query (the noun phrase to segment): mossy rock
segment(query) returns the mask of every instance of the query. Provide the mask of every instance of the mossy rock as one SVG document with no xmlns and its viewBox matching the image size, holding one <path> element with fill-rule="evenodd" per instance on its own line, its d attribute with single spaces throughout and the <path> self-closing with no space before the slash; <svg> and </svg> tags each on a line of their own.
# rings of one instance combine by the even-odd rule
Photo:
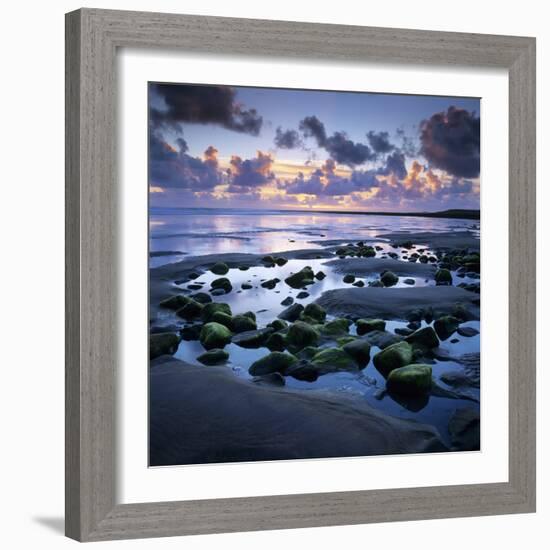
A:
<svg viewBox="0 0 550 550">
<path fill-rule="evenodd" d="M 266 281 L 262 282 L 260 286 L 263 288 L 270 289 L 270 290 L 274 288 L 280 281 L 280 280 L 276 278 L 274 279 L 270 279 Z"/>
<path fill-rule="evenodd" d="M 343 282 L 347 284 L 350 284 L 354 282 L 355 280 L 355 276 L 351 274 L 346 274 L 343 278 Z"/>
<path fill-rule="evenodd" d="M 162 355 L 173 355 L 177 350 L 181 338 L 177 334 L 171 333 L 158 333 L 156 334 L 151 334 L 149 338 L 149 356 L 151 360 Z"/>
<path fill-rule="evenodd" d="M 176 311 L 184 307 L 187 303 L 189 299 L 188 297 L 181 295 L 176 295 L 168 298 L 160 302 L 159 306 L 163 308 L 170 309 Z"/>
<path fill-rule="evenodd" d="M 218 275 L 224 275 L 228 273 L 229 269 L 226 263 L 222 262 L 217 262 L 211 267 L 210 271 L 215 274 Z"/>
<path fill-rule="evenodd" d="M 428 325 L 428 327 L 421 328 L 406 337 L 405 341 L 413 345 L 417 344 L 425 347 L 431 349 L 439 346 L 439 340 L 436 333 L 432 327 Z"/>
<path fill-rule="evenodd" d="M 351 323 L 348 319 L 338 318 L 328 322 L 321 327 L 322 334 L 326 336 L 335 338 L 347 335 L 349 332 L 349 327 Z"/>
<path fill-rule="evenodd" d="M 441 340 L 445 340 L 449 338 L 458 328 L 461 321 L 455 317 L 450 315 L 447 315 L 435 320 L 433 324 L 435 330 L 437 334 Z"/>
<path fill-rule="evenodd" d="M 268 324 L 267 326 L 273 328 L 275 332 L 281 331 L 287 328 L 289 326 L 288 325 L 284 320 L 280 319 L 275 319 L 275 320 Z"/>
<path fill-rule="evenodd" d="M 320 352 L 320 348 L 312 346 L 307 346 L 295 354 L 300 358 L 303 359 L 309 359 L 313 358 L 316 354 Z"/>
<path fill-rule="evenodd" d="M 220 289 L 222 289 L 227 293 L 231 292 L 232 288 L 231 282 L 227 278 L 223 277 L 216 279 L 211 282 L 211 288 L 215 290 Z"/>
<path fill-rule="evenodd" d="M 386 322 L 381 319 L 360 319 L 356 321 L 357 335 L 363 335 L 373 331 L 384 331 L 386 326 Z"/>
<path fill-rule="evenodd" d="M 181 336 L 183 340 L 188 341 L 194 341 L 199 340 L 200 334 L 203 324 L 199 322 L 184 326 L 180 331 Z"/>
<path fill-rule="evenodd" d="M 221 324 L 225 326 L 230 330 L 233 330 L 233 317 L 222 311 L 217 311 L 211 316 L 211 321 Z"/>
<path fill-rule="evenodd" d="M 326 313 L 325 309 L 321 306 L 315 303 L 309 303 L 305 308 L 303 314 L 307 316 L 316 320 L 321 323 L 325 322 L 326 317 Z"/>
<path fill-rule="evenodd" d="M 214 302 L 205 304 L 201 312 L 201 319 L 206 323 L 212 320 L 212 318 L 215 312 L 221 312 L 225 313 L 230 316 L 232 316 L 232 312 L 230 306 L 225 303 L 219 303 Z"/>
<path fill-rule="evenodd" d="M 280 266 L 284 266 L 288 261 L 286 258 L 282 257 L 277 257 L 275 260 L 276 265 Z"/>
<path fill-rule="evenodd" d="M 247 317 L 252 320 L 256 322 L 256 315 L 255 313 L 251 311 L 248 311 L 241 314 L 246 317 Z"/>
<path fill-rule="evenodd" d="M 222 349 L 214 348 L 204 353 L 197 357 L 197 360 L 203 364 L 208 365 L 216 365 L 224 363 L 228 360 L 229 356 L 228 352 Z"/>
<path fill-rule="evenodd" d="M 394 286 L 398 282 L 398 278 L 393 272 L 389 271 L 385 271 L 381 276 L 380 279 L 381 283 L 386 287 Z"/>
<path fill-rule="evenodd" d="M 305 266 L 303 269 L 291 275 L 285 279 L 285 283 L 291 287 L 297 289 L 301 288 L 307 285 L 310 285 L 314 283 L 314 275 L 313 271 L 310 266 Z"/>
<path fill-rule="evenodd" d="M 336 339 L 337 344 L 341 347 L 348 343 L 352 342 L 356 340 L 356 338 L 357 337 L 349 335 L 351 336 L 346 336 Z"/>
<path fill-rule="evenodd" d="M 311 364 L 320 374 L 324 374 L 332 372 L 345 371 L 351 371 L 358 370 L 358 366 L 355 360 L 347 352 L 340 348 L 324 348 L 311 359 Z"/>
<path fill-rule="evenodd" d="M 413 347 L 408 343 L 403 341 L 391 345 L 378 353 L 373 358 L 373 362 L 378 371 L 386 378 L 392 370 L 403 367 L 411 363 L 413 359 Z"/>
<path fill-rule="evenodd" d="M 448 269 L 442 268 L 435 273 L 435 277 L 434 277 L 437 285 L 448 285 L 452 284 L 452 275 L 451 273 Z"/>
<path fill-rule="evenodd" d="M 369 343 L 362 339 L 356 339 L 343 345 L 342 349 L 349 355 L 361 366 L 365 366 L 369 363 L 370 359 L 370 353 L 371 347 Z"/>
<path fill-rule="evenodd" d="M 245 271 L 249 270 L 249 266 L 243 265 L 241 265 L 237 268 L 241 271 Z"/>
<path fill-rule="evenodd" d="M 280 332 L 276 332 L 269 335 L 265 343 L 265 347 L 272 351 L 284 351 L 286 347 L 286 339 L 284 335 Z"/>
<path fill-rule="evenodd" d="M 364 281 L 360 280 L 356 280 L 356 281 L 352 283 L 352 286 L 361 288 L 365 286 L 365 285 Z"/>
<path fill-rule="evenodd" d="M 257 328 L 256 321 L 247 315 L 243 314 L 241 315 L 237 315 L 232 318 L 232 330 L 236 333 L 240 333 L 248 331 L 256 330 Z"/>
<path fill-rule="evenodd" d="M 293 322 L 297 320 L 300 316 L 304 309 L 304 306 L 300 304 L 293 304 L 281 312 L 278 316 L 278 318 L 286 321 Z"/>
<path fill-rule="evenodd" d="M 273 256 L 269 255 L 262 257 L 261 261 L 264 263 L 269 264 L 274 264 L 275 262 L 275 260 Z"/>
<path fill-rule="evenodd" d="M 189 298 L 194 300 L 204 305 L 212 302 L 212 298 L 206 293 L 202 292 L 198 292 L 189 296 Z"/>
<path fill-rule="evenodd" d="M 232 333 L 227 327 L 219 323 L 213 322 L 209 322 L 204 325 L 201 330 L 199 339 L 204 348 L 208 350 L 216 348 L 223 348 L 231 341 Z"/>
<path fill-rule="evenodd" d="M 273 329 L 267 326 L 266 328 L 239 333 L 233 336 L 232 343 L 244 348 L 250 348 L 254 349 L 264 346 L 269 336 L 273 333 Z"/>
<path fill-rule="evenodd" d="M 308 346 L 315 346 L 318 342 L 320 334 L 310 325 L 302 321 L 296 321 L 289 327 L 286 338 L 287 345 L 291 346 L 296 349 L 302 349 Z"/>
<path fill-rule="evenodd" d="M 284 374 L 287 369 L 298 363 L 298 359 L 289 353 L 274 351 L 254 362 L 249 368 L 249 374 L 253 376 L 259 376 L 277 372 Z"/>
<path fill-rule="evenodd" d="M 192 320 L 200 316 L 201 313 L 204 306 L 200 303 L 194 300 L 189 299 L 185 305 L 175 313 L 180 317 L 187 320 Z"/>
<path fill-rule="evenodd" d="M 415 396 L 426 394 L 430 391 L 432 384 L 432 369 L 430 365 L 422 364 L 411 364 L 406 366 L 392 370 L 389 374 L 386 383 L 388 391 L 404 395 Z"/>
</svg>

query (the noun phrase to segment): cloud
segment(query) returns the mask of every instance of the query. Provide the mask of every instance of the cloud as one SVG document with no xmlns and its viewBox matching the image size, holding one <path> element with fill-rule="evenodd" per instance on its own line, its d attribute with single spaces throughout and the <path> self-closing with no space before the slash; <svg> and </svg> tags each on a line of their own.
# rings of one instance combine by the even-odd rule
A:
<svg viewBox="0 0 550 550">
<path fill-rule="evenodd" d="M 381 175 L 388 175 L 393 174 L 399 179 L 404 179 L 407 175 L 407 170 L 405 164 L 405 155 L 399 151 L 395 151 L 387 156 L 385 166 L 379 168 L 378 173 Z"/>
<path fill-rule="evenodd" d="M 271 182 L 275 181 L 275 176 L 272 170 L 273 159 L 270 154 L 257 151 L 257 157 L 243 160 L 240 156 L 232 156 L 230 162 L 229 175 L 230 173 L 230 184 L 229 192 L 242 192 L 253 189 Z"/>
<path fill-rule="evenodd" d="M 276 147 L 282 149 L 294 149 L 302 145 L 299 134 L 296 130 L 291 129 L 283 131 L 281 127 L 276 128 L 276 134 L 274 140 Z"/>
<path fill-rule="evenodd" d="M 369 143 L 374 152 L 378 154 L 383 154 L 388 153 L 396 148 L 389 140 L 389 133 L 384 131 L 378 132 L 370 131 L 366 134 Z"/>
<path fill-rule="evenodd" d="M 248 109 L 236 101 L 236 93 L 234 89 L 226 86 L 159 84 L 150 84 L 150 90 L 153 98 L 150 104 L 150 120 L 153 128 L 170 128 L 178 132 L 182 131 L 181 123 L 214 124 L 238 132 L 258 136 L 264 120 L 253 107 Z"/>
<path fill-rule="evenodd" d="M 480 170 L 480 118 L 475 113 L 451 106 L 447 111 L 434 114 L 429 119 L 422 122 L 420 130 L 421 153 L 432 166 L 444 170 L 450 174 L 459 177 L 478 177 Z"/>
<path fill-rule="evenodd" d="M 176 140 L 180 149 L 176 149 L 159 137 L 156 133 L 152 132 L 150 136 L 149 161 L 149 185 L 159 188 L 176 188 L 197 191 L 209 190 L 222 183 L 222 173 L 219 169 L 217 155 L 218 151 L 212 145 L 205 151 L 203 159 L 187 155 L 187 144 L 183 138 Z"/>
<path fill-rule="evenodd" d="M 332 159 L 339 163 L 352 167 L 363 164 L 367 161 L 374 160 L 376 155 L 367 145 L 350 140 L 344 132 L 335 132 L 330 136 L 328 136 L 323 122 L 319 120 L 316 116 L 312 115 L 300 120 L 299 127 L 305 138 L 311 137 L 316 140 L 318 147 L 325 149 Z"/>
</svg>

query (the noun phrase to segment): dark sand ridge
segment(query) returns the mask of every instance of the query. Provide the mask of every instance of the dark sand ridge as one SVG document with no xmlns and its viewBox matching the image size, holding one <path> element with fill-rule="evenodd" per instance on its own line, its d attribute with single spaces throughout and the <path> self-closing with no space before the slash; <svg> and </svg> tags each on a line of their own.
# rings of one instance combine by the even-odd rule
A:
<svg viewBox="0 0 550 550">
<path fill-rule="evenodd" d="M 461 304 L 469 313 L 473 319 L 479 319 L 479 306 L 475 302 L 480 297 L 461 288 L 450 286 L 430 286 L 428 287 L 398 288 L 384 288 L 372 287 L 335 289 L 326 292 L 315 302 L 326 309 L 328 313 L 335 315 L 349 315 L 359 317 L 374 317 L 389 320 L 407 320 L 408 314 L 415 310 L 432 307 L 435 316 L 452 312 L 456 304 Z"/>
<path fill-rule="evenodd" d="M 385 270 L 389 270 L 399 276 L 405 276 L 433 278 L 437 268 L 431 264 L 427 264 L 413 262 L 401 261 L 389 258 L 345 258 L 326 262 L 325 265 L 329 266 L 339 273 L 350 273 L 356 276 L 364 276 L 374 274 L 378 274 Z"/>
<path fill-rule="evenodd" d="M 382 414 L 365 403 L 331 397 L 325 394 L 292 390 L 256 385 L 238 378 L 225 367 L 196 367 L 174 359 L 163 357 L 152 362 L 150 372 L 150 464 L 154 466 L 197 463 L 359 456 L 447 451 L 435 429 L 413 421 L 399 419 Z"/>
<path fill-rule="evenodd" d="M 471 231 L 459 231 L 455 232 L 398 232 L 386 233 L 377 235 L 378 238 L 387 239 L 396 244 L 406 241 L 410 241 L 418 245 L 424 245 L 434 250 L 441 249 L 470 249 L 479 251 L 480 247 L 480 241 Z"/>
<path fill-rule="evenodd" d="M 159 302 L 181 290 L 173 285 L 174 280 L 187 278 L 191 272 L 195 272 L 201 274 L 218 262 L 225 262 L 229 268 L 236 268 L 240 266 L 254 267 L 263 265 L 262 260 L 267 254 L 234 253 L 221 253 L 189 257 L 177 262 L 164 265 L 150 269 L 150 300 L 151 310 L 155 310 Z M 324 249 L 301 249 L 288 251 L 269 253 L 274 257 L 283 257 L 287 259 L 299 259 L 303 260 L 334 257 L 333 253 Z"/>
</svg>

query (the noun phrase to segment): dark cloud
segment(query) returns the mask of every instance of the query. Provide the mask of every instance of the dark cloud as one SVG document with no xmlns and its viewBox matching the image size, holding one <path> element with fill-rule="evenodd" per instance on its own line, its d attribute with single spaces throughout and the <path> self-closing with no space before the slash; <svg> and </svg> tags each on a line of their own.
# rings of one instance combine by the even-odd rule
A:
<svg viewBox="0 0 550 550">
<path fill-rule="evenodd" d="M 222 183 L 222 174 L 218 167 L 217 150 L 211 146 L 204 152 L 204 159 L 193 157 L 187 154 L 187 144 L 183 138 L 177 139 L 178 149 L 176 149 L 160 138 L 156 133 L 152 132 L 150 136 L 149 159 L 149 179 L 150 185 L 158 186 L 164 188 L 175 188 L 196 191 L 209 190 Z"/>
<path fill-rule="evenodd" d="M 421 152 L 432 166 L 446 171 L 450 174 L 459 177 L 478 177 L 480 170 L 480 118 L 475 113 L 451 106 L 446 112 L 436 113 L 429 119 L 422 122 L 420 135 L 421 145 Z"/>
<path fill-rule="evenodd" d="M 386 157 L 386 161 L 384 166 L 378 169 L 378 173 L 381 175 L 387 175 L 394 174 L 397 178 L 401 179 L 405 178 L 407 174 L 407 170 L 405 164 L 405 155 L 399 151 L 395 151 Z"/>
<path fill-rule="evenodd" d="M 283 131 L 281 127 L 276 128 L 276 134 L 274 140 L 276 147 L 282 149 L 294 149 L 301 146 L 301 142 L 299 134 L 296 130 L 291 129 Z"/>
<path fill-rule="evenodd" d="M 318 146 L 324 148 L 325 146 L 327 136 L 324 124 L 315 116 L 313 115 L 304 118 L 299 124 L 299 128 L 302 132 L 305 137 L 313 137 L 317 142 Z"/>
<path fill-rule="evenodd" d="M 373 131 L 369 131 L 366 135 L 369 143 L 374 152 L 378 154 L 383 154 L 388 153 L 396 148 L 390 141 L 388 132 L 382 131 L 377 133 Z"/>
<path fill-rule="evenodd" d="M 231 186 L 228 192 L 240 192 L 258 187 L 267 183 L 274 181 L 275 176 L 271 169 L 273 164 L 273 159 L 270 154 L 258 151 L 255 158 L 243 160 L 240 156 L 233 156 L 230 161 Z"/>
<path fill-rule="evenodd" d="M 339 163 L 352 167 L 363 164 L 367 161 L 376 159 L 376 155 L 367 145 L 351 141 L 344 132 L 334 132 L 331 136 L 327 136 L 326 130 L 324 125 L 315 115 L 304 118 L 299 124 L 299 128 L 305 137 L 311 137 L 316 140 L 318 147 L 325 149 L 332 159 Z"/>
<path fill-rule="evenodd" d="M 155 97 L 155 106 L 150 106 L 150 120 L 154 128 L 167 127 L 181 132 L 181 123 L 215 124 L 234 131 L 254 135 L 258 135 L 262 126 L 263 119 L 254 108 L 247 109 L 237 102 L 235 98 L 235 90 L 226 86 L 211 86 L 160 84 L 151 84 L 151 92 Z M 159 107 L 164 102 L 164 108 Z"/>
<path fill-rule="evenodd" d="M 315 195 L 321 195 L 323 192 L 324 186 L 321 180 L 322 172 L 321 170 L 316 170 L 310 177 L 306 179 L 303 173 L 299 173 L 297 177 L 290 183 L 283 188 L 285 189 L 287 194 L 292 195 L 304 194 Z"/>
<path fill-rule="evenodd" d="M 399 147 L 400 151 L 407 157 L 412 158 L 416 157 L 420 154 L 419 147 L 416 140 L 412 137 L 406 134 L 405 130 L 402 128 L 397 128 L 396 133 L 397 137 L 400 142 Z"/>
</svg>

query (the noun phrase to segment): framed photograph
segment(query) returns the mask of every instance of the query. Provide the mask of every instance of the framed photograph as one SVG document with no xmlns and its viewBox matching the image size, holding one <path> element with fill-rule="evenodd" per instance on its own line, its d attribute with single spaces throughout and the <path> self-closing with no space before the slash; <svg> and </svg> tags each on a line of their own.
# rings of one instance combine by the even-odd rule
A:
<svg viewBox="0 0 550 550">
<path fill-rule="evenodd" d="M 535 511 L 535 40 L 531 38 L 84 9 L 67 14 L 66 314 L 66 534 L 87 541 L 529 512 Z"/>
</svg>

